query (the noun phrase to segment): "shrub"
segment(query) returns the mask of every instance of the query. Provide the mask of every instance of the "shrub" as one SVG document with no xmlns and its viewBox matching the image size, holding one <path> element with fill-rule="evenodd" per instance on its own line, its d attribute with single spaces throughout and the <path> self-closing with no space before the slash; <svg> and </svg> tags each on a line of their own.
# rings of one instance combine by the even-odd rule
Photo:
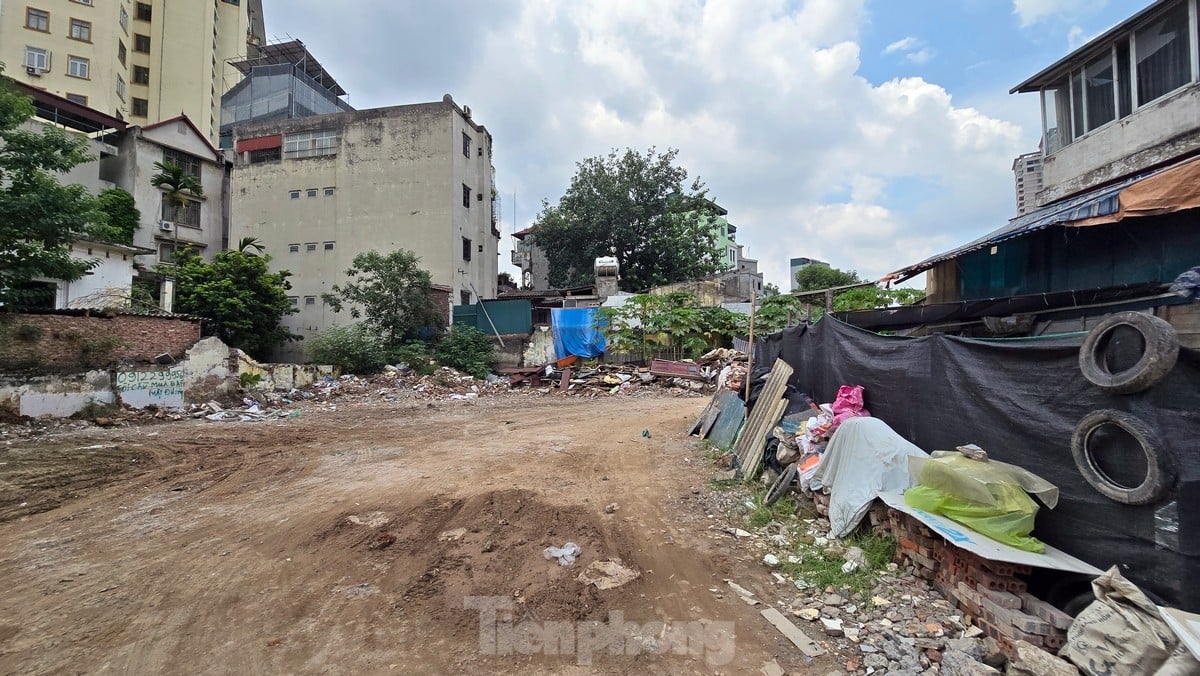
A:
<svg viewBox="0 0 1200 676">
<path fill-rule="evenodd" d="M 454 368 L 478 378 L 485 378 L 490 371 L 490 365 L 493 360 L 493 345 L 489 336 L 473 327 L 456 324 L 437 346 L 436 353 L 437 361 L 442 365 Z"/>
<path fill-rule="evenodd" d="M 406 364 L 414 371 L 423 375 L 428 375 L 433 373 L 435 369 L 431 361 L 428 348 L 424 343 L 417 341 L 412 341 L 393 349 L 391 353 L 392 362 L 398 364 Z"/>
<path fill-rule="evenodd" d="M 388 353 L 379 337 L 360 324 L 346 327 L 335 327 L 312 339 L 309 344 L 309 358 L 314 363 L 335 365 L 346 372 L 363 374 L 378 372 L 389 362 Z"/>
</svg>

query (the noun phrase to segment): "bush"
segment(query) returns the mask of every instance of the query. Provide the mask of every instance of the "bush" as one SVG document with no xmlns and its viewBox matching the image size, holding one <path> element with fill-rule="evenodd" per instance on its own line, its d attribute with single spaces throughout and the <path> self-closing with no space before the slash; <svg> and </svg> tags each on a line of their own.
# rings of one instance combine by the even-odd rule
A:
<svg viewBox="0 0 1200 676">
<path fill-rule="evenodd" d="M 392 349 L 391 354 L 391 361 L 396 364 L 406 364 L 414 371 L 423 375 L 428 375 L 433 373 L 435 369 L 431 362 L 428 348 L 423 342 L 413 341 Z"/>
<path fill-rule="evenodd" d="M 312 339 L 309 344 L 309 358 L 313 363 L 334 365 L 346 372 L 362 374 L 378 372 L 387 364 L 389 355 L 379 336 L 372 333 L 361 324 L 345 327 L 335 327 Z"/>
<path fill-rule="evenodd" d="M 436 353 L 437 361 L 442 365 L 454 368 L 478 378 L 485 378 L 490 371 L 490 365 L 493 360 L 493 345 L 489 336 L 473 327 L 456 324 L 437 346 Z"/>
</svg>

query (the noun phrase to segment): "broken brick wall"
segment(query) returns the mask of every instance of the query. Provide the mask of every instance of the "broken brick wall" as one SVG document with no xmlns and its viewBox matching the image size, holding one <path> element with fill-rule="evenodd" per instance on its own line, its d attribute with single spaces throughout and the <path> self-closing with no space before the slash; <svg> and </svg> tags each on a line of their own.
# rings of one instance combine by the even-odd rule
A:
<svg viewBox="0 0 1200 676">
<path fill-rule="evenodd" d="M 59 373 L 103 366 L 116 361 L 149 362 L 157 355 L 168 353 L 177 359 L 201 337 L 199 320 L 70 310 L 41 313 L 17 313 L 0 316 L 0 372 Z"/>
</svg>

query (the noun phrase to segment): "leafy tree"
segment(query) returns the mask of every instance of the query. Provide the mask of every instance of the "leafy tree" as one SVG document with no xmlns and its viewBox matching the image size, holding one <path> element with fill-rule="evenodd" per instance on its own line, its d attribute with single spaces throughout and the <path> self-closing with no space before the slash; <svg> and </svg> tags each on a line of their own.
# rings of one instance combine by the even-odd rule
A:
<svg viewBox="0 0 1200 676">
<path fill-rule="evenodd" d="M 755 335 L 765 335 L 779 331 L 788 326 L 797 324 L 805 318 L 804 304 L 794 296 L 785 294 L 780 294 L 766 297 L 755 311 Z"/>
<path fill-rule="evenodd" d="M 298 338 L 279 324 L 283 317 L 297 311 L 286 294 L 291 287 L 287 279 L 290 275 L 288 271 L 269 272 L 270 257 L 229 250 L 217 253 L 210 264 L 189 249 L 177 253 L 175 267 L 162 266 L 161 271 L 176 277 L 175 311 L 199 316 L 207 320 L 206 331 L 260 359 L 266 358 L 270 351 L 280 343 Z"/>
<path fill-rule="evenodd" d="M 609 352 L 630 354 L 638 352 L 643 360 L 650 358 L 653 352 L 665 349 L 677 356 L 694 357 L 711 348 L 728 344 L 734 335 L 746 335 L 749 317 L 718 307 L 700 307 L 695 297 L 685 291 L 662 295 L 645 294 L 628 297 L 620 308 L 601 308 Z"/>
<path fill-rule="evenodd" d="M 164 190 L 167 201 L 176 211 L 188 204 L 188 194 L 203 196 L 203 190 L 199 178 L 192 174 L 187 172 L 177 164 L 169 162 L 155 162 L 154 167 L 159 171 L 151 179 L 151 185 Z M 177 220 L 173 218 L 169 220 Z"/>
<path fill-rule="evenodd" d="M 876 286 L 865 286 L 840 292 L 835 297 L 833 307 L 835 312 L 869 309 L 912 304 L 924 299 L 925 295 L 924 290 L 911 288 L 893 288 L 887 289 Z"/>
<path fill-rule="evenodd" d="M 400 249 L 386 255 L 371 250 L 357 255 L 346 273 L 349 279 L 348 283 L 333 286 L 331 293 L 323 294 L 323 298 L 336 313 L 348 308 L 351 317 L 362 318 L 367 325 L 381 335 L 384 347 L 390 349 L 404 341 L 420 338 L 422 330 L 429 328 L 442 329 L 445 319 L 433 299 L 430 274 L 419 267 L 420 259 L 411 251 Z"/>
<path fill-rule="evenodd" d="M 96 223 L 103 223 L 105 216 L 96 208 L 96 200 L 81 185 L 62 185 L 55 176 L 91 159 L 87 153 L 88 139 L 46 125 L 40 133 L 21 128 L 35 113 L 31 100 L 15 91 L 4 77 L 0 66 L 0 304 L 9 309 L 41 304 L 50 298 L 52 291 L 43 285 L 36 285 L 33 280 L 40 277 L 70 281 L 77 280 L 96 264 L 92 261 L 72 259 L 69 244 L 82 236 L 87 236 Z"/>
<path fill-rule="evenodd" d="M 387 364 L 389 355 L 378 335 L 362 324 L 356 324 L 350 326 L 334 327 L 309 341 L 308 354 L 310 361 L 317 364 L 327 364 L 336 366 L 347 372 L 361 374 L 377 373 Z"/>
<path fill-rule="evenodd" d="M 855 271 L 845 271 L 823 265 L 810 265 L 796 272 L 795 278 L 797 286 L 796 291 L 810 291 L 821 290 L 858 283 L 862 281 Z"/>
<path fill-rule="evenodd" d="M 778 296 L 781 292 L 780 288 L 776 285 L 772 283 L 766 283 L 763 287 L 762 296 L 763 298 Z"/>
<path fill-rule="evenodd" d="M 106 240 L 129 245 L 133 243 L 133 239 L 140 222 L 141 215 L 136 205 L 133 195 L 121 188 L 112 188 L 101 192 L 97 199 L 98 209 L 105 214 L 105 225 L 93 232 L 94 235 Z"/>
<path fill-rule="evenodd" d="M 644 154 L 631 149 L 581 161 L 567 191 L 554 207 L 545 201 L 533 234 L 549 260 L 551 285 L 561 287 L 591 284 L 595 257 L 616 256 L 621 268 L 620 288 L 631 291 L 705 276 L 719 271 L 722 262 L 708 218 L 717 216 L 714 205 L 706 198 L 707 190 L 698 179 L 685 191 L 686 170 L 673 164 L 679 152 L 673 148 L 659 155 L 653 147 Z"/>
<path fill-rule="evenodd" d="M 258 239 L 253 237 L 244 237 L 238 242 L 237 251 L 251 255 L 257 255 L 261 254 L 266 250 Z M 253 249 L 252 253 L 247 250 Z"/>
<path fill-rule="evenodd" d="M 500 272 L 497 277 L 497 288 L 517 288 L 517 284 L 509 272 Z"/>
</svg>

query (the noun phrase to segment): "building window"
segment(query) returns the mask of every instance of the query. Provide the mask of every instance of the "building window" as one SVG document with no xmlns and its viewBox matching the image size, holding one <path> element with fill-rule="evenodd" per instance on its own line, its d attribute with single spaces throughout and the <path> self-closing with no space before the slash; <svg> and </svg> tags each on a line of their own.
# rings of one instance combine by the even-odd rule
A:
<svg viewBox="0 0 1200 676">
<path fill-rule="evenodd" d="M 311 188 L 306 190 L 307 197 L 311 198 L 315 198 L 318 194 L 318 190 L 315 188 Z"/>
<path fill-rule="evenodd" d="M 25 66 L 42 71 L 49 71 L 50 65 L 49 52 L 43 49 L 27 46 L 25 49 Z"/>
<path fill-rule="evenodd" d="M 1192 81 L 1191 64 L 1191 39 L 1189 24 L 1189 3 L 1180 2 L 1159 20 L 1134 33 L 1134 43 L 1137 85 L 1137 105 L 1144 105 Z"/>
<path fill-rule="evenodd" d="M 126 95 L 126 83 L 122 76 L 118 74 L 117 76 L 116 89 L 116 93 L 119 98 L 124 102 Z"/>
<path fill-rule="evenodd" d="M 329 196 L 334 196 L 336 191 L 336 187 L 324 187 L 324 195 L 328 197 Z"/>
<path fill-rule="evenodd" d="M 89 79 L 90 69 L 90 61 L 86 58 L 74 56 L 69 56 L 68 61 L 68 76 L 85 79 Z"/>
<path fill-rule="evenodd" d="M 49 32 L 49 13 L 43 10 L 27 7 L 26 12 L 26 28 L 43 32 Z"/>
<path fill-rule="evenodd" d="M 135 65 L 133 67 L 132 81 L 136 84 L 145 85 L 150 85 L 150 69 L 147 67 Z"/>
<path fill-rule="evenodd" d="M 256 150 L 249 152 L 249 163 L 257 163 L 273 161 L 279 161 L 281 157 L 281 150 L 278 146 L 274 148 L 269 148 Z M 298 190 L 295 197 L 299 197 Z"/>
<path fill-rule="evenodd" d="M 335 242 L 330 241 L 323 243 L 323 247 L 325 251 L 333 251 L 335 247 Z"/>
<path fill-rule="evenodd" d="M 90 6 L 93 5 L 93 0 L 72 0 L 70 1 L 74 2 L 78 4 L 86 5 Z"/>
<path fill-rule="evenodd" d="M 470 305 L 471 295 L 469 291 L 460 291 L 460 305 Z"/>
<path fill-rule="evenodd" d="M 316 296 L 305 296 L 304 300 L 306 306 L 316 306 Z"/>
<path fill-rule="evenodd" d="M 140 2 L 136 2 L 135 15 L 138 20 L 145 21 L 152 21 L 152 8 L 150 4 Z"/>
<path fill-rule="evenodd" d="M 306 253 L 317 252 L 317 242 L 310 242 L 305 244 Z"/>
<path fill-rule="evenodd" d="M 186 173 L 198 178 L 201 176 L 201 159 L 183 152 L 169 148 L 163 148 L 163 164 L 174 164 L 182 169 Z"/>
<path fill-rule="evenodd" d="M 127 52 L 126 47 L 123 42 L 119 40 L 118 43 L 118 59 L 122 66 L 126 66 Z"/>
<path fill-rule="evenodd" d="M 133 51 L 140 53 L 149 53 L 151 48 L 151 39 L 148 35 L 134 34 L 134 42 Z"/>
<path fill-rule="evenodd" d="M 132 109 L 131 113 L 133 116 L 144 117 L 148 117 L 148 100 L 140 98 L 134 97 L 132 99 Z"/>
<path fill-rule="evenodd" d="M 91 42 L 91 33 L 92 27 L 90 22 L 72 18 L 70 21 L 70 38 L 86 42 Z"/>
<path fill-rule="evenodd" d="M 1082 72 L 1085 85 L 1086 129 L 1090 131 L 1116 119 L 1116 100 L 1113 57 L 1109 53 L 1085 66 Z"/>
<path fill-rule="evenodd" d="M 297 306 L 299 305 L 299 300 L 300 300 L 299 296 L 288 296 L 288 300 L 290 301 L 292 305 Z"/>
<path fill-rule="evenodd" d="M 470 157 L 470 150 L 471 140 L 469 135 L 465 132 L 463 132 L 462 137 L 462 150 L 464 157 Z"/>
<path fill-rule="evenodd" d="M 177 206 L 171 203 L 169 197 L 164 193 L 162 197 L 162 205 L 161 212 L 163 221 L 171 222 L 181 226 L 200 227 L 201 202 L 189 199 L 183 206 Z"/>
<path fill-rule="evenodd" d="M 301 190 L 291 190 L 293 191 L 289 191 L 289 195 L 290 199 L 299 199 Z"/>
<path fill-rule="evenodd" d="M 175 262 L 176 254 L 176 245 L 172 243 L 159 243 L 158 248 L 159 249 L 158 256 L 159 261 L 163 263 L 173 264 Z"/>
<path fill-rule="evenodd" d="M 466 184 L 462 184 L 462 205 L 467 208 L 471 207 L 470 206 L 470 201 L 471 189 Z"/>
<path fill-rule="evenodd" d="M 469 239 L 464 237 L 462 240 L 462 259 L 465 261 L 470 261 L 472 258 L 472 241 Z"/>
<path fill-rule="evenodd" d="M 290 159 L 294 159 L 317 156 L 334 155 L 337 151 L 336 147 L 338 139 L 336 131 L 332 130 L 320 130 L 286 135 L 284 141 L 284 156 Z"/>
<path fill-rule="evenodd" d="M 83 95 L 68 93 L 65 97 L 70 101 L 77 104 L 81 105 L 86 106 L 88 102 L 88 98 Z"/>
<path fill-rule="evenodd" d="M 300 243 L 293 243 L 288 245 L 289 253 L 299 253 L 300 247 Z"/>
<path fill-rule="evenodd" d="M 125 8 L 122 6 L 120 10 L 119 22 L 122 29 L 125 34 L 128 35 L 129 15 Z"/>
</svg>

